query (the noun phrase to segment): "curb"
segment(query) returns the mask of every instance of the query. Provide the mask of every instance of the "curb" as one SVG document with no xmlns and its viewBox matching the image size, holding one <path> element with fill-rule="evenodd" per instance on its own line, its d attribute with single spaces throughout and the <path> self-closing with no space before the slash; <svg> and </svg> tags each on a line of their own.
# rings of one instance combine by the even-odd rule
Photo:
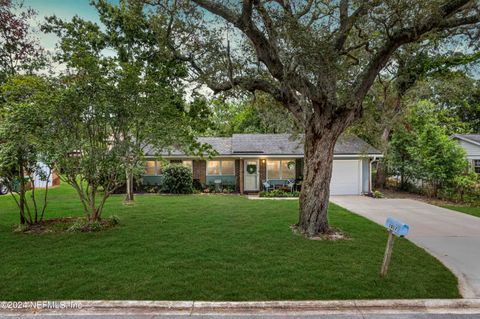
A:
<svg viewBox="0 0 480 319">
<path fill-rule="evenodd" d="M 287 301 L 231 302 L 185 301 L 54 301 L 22 302 L 21 306 L 15 302 L 0 302 L 0 316 L 11 316 L 40 314 L 45 315 L 180 315 L 223 315 L 227 314 L 242 315 L 335 315 L 343 314 L 347 315 L 380 314 L 480 314 L 480 299 L 420 299 L 418 300 L 354 300 L 332 301 Z"/>
</svg>

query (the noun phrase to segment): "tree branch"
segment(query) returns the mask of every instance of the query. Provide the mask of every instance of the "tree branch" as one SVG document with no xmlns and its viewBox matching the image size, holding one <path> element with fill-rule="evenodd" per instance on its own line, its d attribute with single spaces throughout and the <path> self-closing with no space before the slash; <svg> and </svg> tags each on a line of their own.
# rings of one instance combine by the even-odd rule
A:
<svg viewBox="0 0 480 319">
<path fill-rule="evenodd" d="M 360 106 L 358 102 L 362 101 L 380 71 L 388 61 L 393 53 L 402 45 L 413 42 L 433 30 L 440 30 L 448 28 L 452 26 L 456 27 L 472 23 L 472 19 L 466 18 L 460 19 L 456 19 L 454 25 L 450 22 L 445 22 L 444 18 L 450 16 L 472 1 L 470 0 L 450 0 L 441 5 L 437 13 L 432 13 L 431 18 L 411 27 L 401 29 L 392 35 L 391 39 L 388 40 L 383 47 L 378 50 L 371 60 L 364 72 L 360 74 L 357 82 L 358 84 L 354 91 L 354 98 L 356 106 Z"/>
<path fill-rule="evenodd" d="M 378 0 L 374 1 L 365 1 L 353 12 L 351 16 L 348 16 L 348 12 L 349 2 L 346 0 L 342 0 L 339 5 L 340 25 L 337 31 L 337 35 L 334 42 L 334 47 L 336 51 L 341 51 L 347 39 L 349 34 L 355 23 L 358 19 L 368 13 L 368 10 L 376 6 L 380 5 L 381 1 Z"/>
</svg>

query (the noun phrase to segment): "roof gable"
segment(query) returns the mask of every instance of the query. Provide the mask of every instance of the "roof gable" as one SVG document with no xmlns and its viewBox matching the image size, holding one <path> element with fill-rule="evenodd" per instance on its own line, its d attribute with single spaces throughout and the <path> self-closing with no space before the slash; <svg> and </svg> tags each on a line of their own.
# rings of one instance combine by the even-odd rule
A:
<svg viewBox="0 0 480 319">
<path fill-rule="evenodd" d="M 480 134 L 455 134 L 451 137 L 454 138 L 459 139 L 473 144 L 479 146 L 480 146 Z"/>
</svg>

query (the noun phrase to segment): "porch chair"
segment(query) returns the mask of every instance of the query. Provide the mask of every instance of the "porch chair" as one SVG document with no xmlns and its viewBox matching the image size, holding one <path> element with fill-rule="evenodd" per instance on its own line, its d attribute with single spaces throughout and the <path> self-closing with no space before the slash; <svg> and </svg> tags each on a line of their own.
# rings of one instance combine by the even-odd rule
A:
<svg viewBox="0 0 480 319">
<path fill-rule="evenodd" d="M 273 189 L 273 187 L 267 180 L 263 182 L 263 186 L 264 190 L 268 192 L 272 189 Z"/>
<path fill-rule="evenodd" d="M 288 179 L 287 184 L 286 186 L 290 188 L 290 192 L 294 193 L 293 192 L 295 187 L 295 180 L 289 180 Z"/>
</svg>

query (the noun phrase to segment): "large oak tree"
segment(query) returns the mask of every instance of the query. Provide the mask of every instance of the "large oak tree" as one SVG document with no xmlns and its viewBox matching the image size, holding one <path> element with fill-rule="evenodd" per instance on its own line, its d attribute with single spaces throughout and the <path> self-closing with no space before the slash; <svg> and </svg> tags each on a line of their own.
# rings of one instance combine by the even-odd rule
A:
<svg viewBox="0 0 480 319">
<path fill-rule="evenodd" d="M 347 127 L 362 116 L 363 102 L 376 78 L 397 51 L 401 48 L 435 44 L 434 49 L 449 54 L 459 50 L 469 50 L 479 42 L 480 1 L 476 0 L 386 0 L 356 1 L 343 0 L 333 1 L 311 0 L 240 0 L 231 1 L 209 0 L 151 1 L 158 7 L 158 15 L 170 16 L 171 46 L 179 56 L 192 64 L 192 79 L 205 83 L 216 93 L 239 89 L 252 92 L 261 91 L 268 93 L 290 111 L 304 131 L 305 166 L 303 187 L 300 199 L 300 210 L 297 228 L 309 237 L 329 231 L 327 214 L 334 147 L 338 138 Z"/>
</svg>

